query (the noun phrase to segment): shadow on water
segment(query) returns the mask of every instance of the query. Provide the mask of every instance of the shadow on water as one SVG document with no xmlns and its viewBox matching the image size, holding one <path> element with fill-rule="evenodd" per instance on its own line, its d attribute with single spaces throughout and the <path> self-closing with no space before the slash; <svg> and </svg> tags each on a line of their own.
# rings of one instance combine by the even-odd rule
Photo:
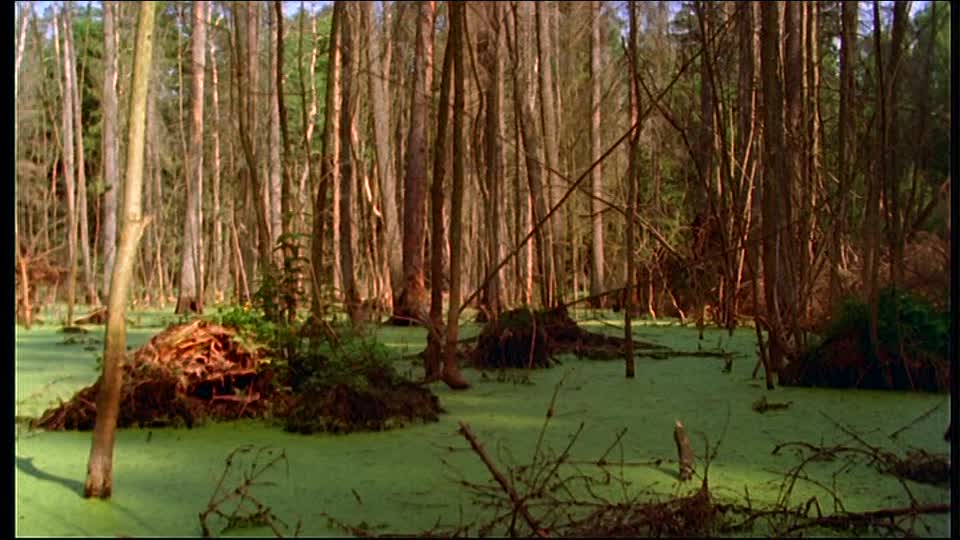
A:
<svg viewBox="0 0 960 540">
<path fill-rule="evenodd" d="M 43 471 L 37 468 L 32 462 L 33 458 L 24 458 L 16 455 L 16 467 L 25 474 L 32 476 L 38 479 L 48 481 L 59 484 L 76 493 L 82 496 L 84 491 L 84 486 L 82 482 L 75 480 L 54 475 Z"/>
</svg>

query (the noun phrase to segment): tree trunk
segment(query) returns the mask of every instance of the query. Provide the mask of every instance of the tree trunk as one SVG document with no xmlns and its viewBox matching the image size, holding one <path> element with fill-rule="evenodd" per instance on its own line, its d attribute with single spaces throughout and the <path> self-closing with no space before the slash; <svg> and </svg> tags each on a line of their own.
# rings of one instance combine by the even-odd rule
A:
<svg viewBox="0 0 960 540">
<path fill-rule="evenodd" d="M 224 291 L 226 287 L 226 278 L 228 274 L 225 270 L 226 261 L 224 255 L 223 218 L 221 214 L 220 188 L 221 170 L 220 119 L 219 80 L 216 56 L 216 39 L 209 39 L 209 51 L 211 62 L 211 82 L 213 113 L 212 137 L 213 141 L 213 184 L 212 188 L 213 206 L 213 221 L 212 225 L 213 233 L 213 272 L 210 272 L 215 299 L 219 304 L 224 301 Z M 213 5 L 207 12 L 207 18 L 208 24 L 212 16 Z M 219 27 L 219 15 L 215 26 Z"/>
<path fill-rule="evenodd" d="M 856 3 L 840 2 L 841 12 L 841 34 L 839 58 L 840 87 L 838 131 L 837 193 L 838 205 L 834 218 L 835 222 L 831 242 L 831 251 L 829 305 L 833 306 L 839 299 L 839 273 L 842 263 L 842 241 L 847 229 L 848 197 L 844 195 L 852 183 L 852 164 L 856 163 L 856 146 L 854 138 L 855 114 L 855 67 L 857 42 L 858 10 Z"/>
<path fill-rule="evenodd" d="M 633 307 L 633 285 L 635 270 L 634 248 L 635 210 L 638 170 L 638 147 L 640 130 L 638 126 L 630 136 L 627 179 L 628 189 L 626 212 L 626 279 L 624 294 L 625 361 L 625 375 L 627 379 L 635 377 L 635 362 L 631 322 Z M 640 109 L 637 67 L 637 25 L 635 0 L 630 0 L 629 5 L 629 36 L 630 88 L 630 107 L 631 127 L 637 123 Z"/>
<path fill-rule="evenodd" d="M 604 251 L 604 234 L 602 204 L 597 198 L 603 195 L 603 184 L 602 165 L 598 164 L 591 172 L 591 188 L 593 196 L 590 202 L 592 235 L 591 248 L 591 274 L 590 287 L 591 305 L 597 309 L 605 306 L 605 298 L 599 295 L 605 290 L 604 267 L 605 262 Z M 590 43 L 590 101 L 591 113 L 590 136 L 590 162 L 596 162 L 601 154 L 601 114 L 600 110 L 601 90 L 600 54 L 602 47 L 600 35 L 600 10 L 601 4 L 599 0 L 592 0 L 590 4 L 590 28 L 591 32 Z"/>
<path fill-rule="evenodd" d="M 117 119 L 118 113 L 117 80 L 118 75 L 117 52 L 115 45 L 115 18 L 116 4 L 112 1 L 105 1 L 103 6 L 104 44 L 103 124 L 104 193 L 103 206 L 102 246 L 104 266 L 103 273 L 103 293 L 109 293 L 113 267 L 115 258 L 117 238 L 117 199 L 119 179 L 117 156 L 118 149 L 117 138 Z"/>
<path fill-rule="evenodd" d="M 551 39 L 551 19 L 557 7 L 555 2 L 535 2 L 537 51 L 539 56 L 538 74 L 541 118 L 543 133 L 547 193 L 547 204 L 551 208 L 559 201 L 565 191 L 562 181 L 553 171 L 560 172 L 558 140 L 557 99 L 554 86 L 554 72 L 553 63 L 556 50 Z M 566 245 L 563 225 L 565 209 L 558 209 L 547 225 L 551 228 L 553 242 L 554 292 L 559 299 L 566 285 L 559 277 L 562 270 Z"/>
<path fill-rule="evenodd" d="M 503 200 L 503 188 L 502 152 L 500 141 L 502 137 L 500 120 L 502 104 L 500 49 L 500 14 L 498 2 L 486 3 L 489 20 L 494 22 L 492 28 L 478 35 L 480 55 L 487 75 L 483 101 L 485 105 L 484 146 L 485 178 L 490 203 L 485 211 L 486 231 L 487 265 L 488 271 L 494 269 L 502 258 L 500 222 L 504 213 Z M 486 284 L 483 295 L 483 303 L 493 321 L 502 309 L 503 295 L 501 288 L 501 271 L 496 271 Z"/>
<path fill-rule="evenodd" d="M 425 381 L 432 381 L 440 378 L 445 335 L 442 317 L 443 267 L 444 225 L 443 221 L 445 164 L 447 157 L 448 120 L 450 115 L 450 95 L 454 57 L 457 53 L 454 48 L 457 40 L 450 36 L 444 55 L 439 101 L 437 136 L 434 157 L 431 191 L 431 266 L 430 281 L 431 285 L 430 326 L 427 338 L 427 351 L 425 357 Z M 452 17 L 460 18 L 456 10 L 448 3 Z"/>
<path fill-rule="evenodd" d="M 514 48 L 514 94 L 515 114 L 519 118 L 529 190 L 532 202 L 531 224 L 538 223 L 547 212 L 548 208 L 541 170 L 541 144 L 536 124 L 535 105 L 536 94 L 530 74 L 533 70 L 532 45 L 530 29 L 531 10 L 533 6 L 526 2 L 518 2 L 514 13 L 517 42 Z M 537 229 L 534 236 L 537 266 L 540 276 L 540 290 L 541 302 L 544 307 L 553 306 L 556 279 L 554 264 L 552 236 L 550 227 L 542 227 Z"/>
<path fill-rule="evenodd" d="M 427 302 L 424 281 L 423 261 L 424 257 L 425 207 L 427 184 L 427 125 L 430 114 L 434 23 L 434 2 L 430 0 L 418 2 L 414 79 L 411 87 L 411 102 L 410 125 L 406 157 L 404 183 L 403 271 L 404 277 L 403 289 L 394 310 L 394 323 L 408 324 L 427 320 Z"/>
<path fill-rule="evenodd" d="M 341 270 L 343 290 L 342 300 L 351 321 L 356 324 L 360 318 L 360 303 L 355 279 L 353 256 L 354 248 L 353 215 L 352 203 L 354 179 L 353 169 L 351 99 L 352 69 L 353 56 L 352 3 L 336 2 L 334 16 L 339 18 L 341 35 L 340 42 L 342 72 L 340 108 L 340 134 L 339 138 L 340 152 L 340 204 L 339 221 L 336 225 L 340 231 Z"/>
<path fill-rule="evenodd" d="M 786 175 L 783 161 L 784 151 L 782 114 L 783 102 L 780 80 L 778 76 L 780 29 L 778 3 L 761 3 L 761 70 L 763 82 L 762 86 L 764 99 L 763 107 L 765 116 L 764 127 L 765 142 L 762 230 L 763 234 L 763 267 L 765 300 L 769 337 L 769 357 L 764 358 L 764 363 L 767 389 L 774 389 L 773 374 L 781 365 L 784 352 L 779 345 L 782 326 L 780 322 L 779 290 L 781 252 L 782 248 L 780 225 L 786 222 L 778 211 L 777 198 L 785 196 L 779 192 L 777 183 Z"/>
<path fill-rule="evenodd" d="M 63 64 L 62 109 L 62 128 L 63 140 L 62 144 L 64 181 L 65 185 L 67 210 L 67 238 L 68 252 L 67 257 L 68 269 L 67 288 L 66 292 L 68 301 L 66 324 L 72 324 L 76 292 L 77 237 L 76 186 L 74 172 L 74 117 L 72 104 L 73 86 L 73 80 L 72 55 L 70 49 L 69 28 L 66 15 L 64 12 Z M 56 18 L 54 22 L 55 34 L 55 40 L 59 41 Z M 64 11 L 70 8 L 64 7 Z"/>
<path fill-rule="evenodd" d="M 337 165 L 339 153 L 336 142 L 337 110 L 336 96 L 339 95 L 340 78 L 339 59 L 339 18 L 333 17 L 329 41 L 329 51 L 325 102 L 324 129 L 322 145 L 323 149 L 320 172 L 320 182 L 314 206 L 314 220 L 311 244 L 311 256 L 313 299 L 311 310 L 314 317 L 319 320 L 322 315 L 323 308 L 320 289 L 324 275 L 322 261 L 327 188 L 331 184 L 337 185 Z"/>
<path fill-rule="evenodd" d="M 186 157 L 187 163 L 186 188 L 186 203 L 183 233 L 183 248 L 180 271 L 179 290 L 175 313 L 180 314 L 190 312 L 203 313 L 203 299 L 200 294 L 199 285 L 202 281 L 199 271 L 199 190 L 203 168 L 203 127 L 204 77 L 206 42 L 206 29 L 205 2 L 193 1 L 193 18 L 191 88 L 191 110 L 190 143 Z"/>
<path fill-rule="evenodd" d="M 464 162 L 466 158 L 466 151 L 463 131 L 464 109 L 464 82 L 465 76 L 463 35 L 467 32 L 466 25 L 465 3 L 448 3 L 451 21 L 451 37 L 454 41 L 452 49 L 454 53 L 454 76 L 453 159 L 450 241 L 450 288 L 446 340 L 444 354 L 443 381 L 453 389 L 466 389 L 470 386 L 457 367 L 456 353 L 459 327 L 462 235 L 462 217 L 464 174 Z"/>
<path fill-rule="evenodd" d="M 84 493 L 86 497 L 110 498 L 112 492 L 112 465 L 126 345 L 125 313 L 133 272 L 134 260 L 141 235 L 149 220 L 141 215 L 141 198 L 144 157 L 146 96 L 152 57 L 154 17 L 155 3 L 145 2 L 140 5 L 140 13 L 137 27 L 128 136 L 128 148 L 122 226 L 109 297 L 104 353 L 103 368 L 97 400 L 97 417 L 95 423 Z"/>
<path fill-rule="evenodd" d="M 268 140 L 269 164 L 269 181 L 268 185 L 271 246 L 274 261 L 278 268 L 282 268 L 282 252 L 275 250 L 283 230 L 282 196 L 283 182 L 283 177 L 281 157 L 281 140 L 279 98 L 279 89 L 276 76 L 279 63 L 277 44 L 280 36 L 275 32 L 271 32 L 269 57 L 270 61 L 270 69 L 266 78 L 274 84 L 267 83 L 270 89 L 268 102 L 269 112 L 269 135 Z M 271 8 L 271 18 L 274 25 L 278 25 L 279 19 Z"/>
<path fill-rule="evenodd" d="M 361 5 L 368 24 L 371 46 L 366 48 L 366 59 L 369 66 L 367 79 L 369 91 L 373 129 L 376 166 L 381 194 L 381 207 L 383 215 L 383 230 L 382 237 L 385 247 L 385 253 L 389 269 L 390 301 L 393 306 L 393 298 L 400 293 L 403 285 L 402 247 L 400 240 L 400 227 L 397 202 L 397 181 L 389 134 L 391 105 L 386 86 L 386 80 L 390 73 L 392 45 L 389 33 L 388 10 L 385 2 L 383 8 L 382 35 L 379 29 L 382 26 L 373 20 L 373 2 L 365 2 Z"/>
<path fill-rule="evenodd" d="M 80 247 L 83 269 L 85 300 L 88 305 L 97 305 L 99 301 L 96 291 L 91 263 L 86 189 L 85 156 L 83 142 L 83 121 L 81 112 L 80 101 L 81 86 L 78 82 L 77 71 L 77 57 L 76 48 L 73 41 L 71 13 L 68 2 L 64 10 L 65 42 L 65 54 L 70 54 L 70 71 L 71 89 L 69 101 L 74 117 L 77 174 L 76 179 L 76 208 L 80 239 Z"/>
</svg>

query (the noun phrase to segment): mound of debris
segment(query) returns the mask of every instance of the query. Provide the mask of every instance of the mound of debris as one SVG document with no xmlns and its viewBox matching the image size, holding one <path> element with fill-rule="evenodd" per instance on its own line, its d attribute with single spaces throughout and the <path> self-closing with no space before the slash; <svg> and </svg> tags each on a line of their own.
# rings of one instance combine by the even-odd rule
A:
<svg viewBox="0 0 960 540">
<path fill-rule="evenodd" d="M 565 307 L 561 306 L 548 310 L 534 312 L 527 308 L 520 308 L 502 313 L 497 319 L 487 323 L 476 340 L 476 344 L 470 354 L 472 364 L 481 368 L 544 368 L 551 367 L 555 355 L 570 353 L 594 359 L 623 358 L 625 339 L 597 334 L 583 330 L 569 315 Z M 634 340 L 635 349 L 662 349 L 658 345 Z"/>
<path fill-rule="evenodd" d="M 154 427 L 184 424 L 191 428 L 196 420 L 208 417 L 216 419 L 233 419 L 261 414 L 268 404 L 264 397 L 270 393 L 270 371 L 261 369 L 261 350 L 243 347 L 232 329 L 199 320 L 187 324 L 171 327 L 157 335 L 128 358 L 124 365 L 118 424 L 120 428 L 136 425 Z M 96 400 L 100 384 L 99 379 L 95 384 L 80 391 L 71 400 L 45 412 L 33 425 L 50 430 L 91 430 L 96 417 Z"/>
<path fill-rule="evenodd" d="M 348 361 L 331 362 L 317 355 L 310 364 L 318 366 L 318 372 L 305 373 L 278 367 L 284 363 L 272 361 L 266 348 L 240 336 L 236 329 L 199 320 L 169 328 L 127 357 L 123 372 L 118 428 L 192 425 L 206 419 L 222 421 L 244 418 L 278 417 L 286 420 L 288 430 L 306 433 L 317 431 L 347 432 L 356 430 L 385 429 L 413 419 L 436 420 L 440 409 L 438 399 L 433 393 L 399 377 L 389 366 L 368 362 L 361 364 L 370 368 L 356 370 Z M 70 400 L 44 412 L 32 426 L 50 430 L 92 430 L 96 417 L 96 402 L 100 381 L 74 394 Z M 321 382 L 301 383 L 300 377 Z M 338 376 L 324 376 L 333 370 Z"/>
</svg>

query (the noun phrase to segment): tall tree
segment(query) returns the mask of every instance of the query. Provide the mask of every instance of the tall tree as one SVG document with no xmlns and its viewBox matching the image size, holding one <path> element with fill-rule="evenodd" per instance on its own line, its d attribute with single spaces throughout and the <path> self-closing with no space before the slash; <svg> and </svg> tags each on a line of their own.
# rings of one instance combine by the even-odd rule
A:
<svg viewBox="0 0 960 540">
<path fill-rule="evenodd" d="M 426 321 L 428 313 L 424 280 L 423 260 L 424 256 L 425 206 L 427 186 L 427 127 L 431 101 L 434 22 L 434 1 L 423 0 L 418 3 L 413 79 L 410 89 L 410 117 L 404 179 L 403 246 L 403 270 L 404 278 L 403 289 L 394 308 L 394 322 L 407 325 L 412 321 Z"/>
<path fill-rule="evenodd" d="M 206 19 L 205 10 L 206 2 L 193 1 L 193 13 L 191 89 L 191 110 L 190 143 L 187 154 L 186 183 L 186 204 L 183 229 L 183 248 L 180 271 L 179 290 L 175 313 L 203 312 L 203 300 L 200 290 L 202 279 L 199 266 L 200 236 L 199 214 L 200 204 L 200 186 L 202 181 L 203 163 L 203 126 L 204 86 L 206 54 Z"/>
<path fill-rule="evenodd" d="M 118 112 L 117 95 L 118 57 L 115 45 L 115 12 L 117 7 L 114 1 L 105 1 L 103 7 L 104 43 L 103 118 L 103 163 L 104 179 L 102 245 L 104 266 L 103 271 L 103 292 L 109 293 L 116 250 L 117 218 L 117 196 L 119 188 L 119 176 L 117 154 L 117 120 Z"/>
<path fill-rule="evenodd" d="M 500 203 L 503 199 L 502 176 L 503 176 L 501 139 L 502 81 L 500 55 L 501 30 L 499 3 L 491 2 L 485 5 L 488 24 L 487 30 L 479 34 L 478 47 L 486 75 L 486 85 L 482 90 L 484 105 L 484 124 L 483 143 L 486 187 L 489 201 L 485 212 L 487 248 L 487 257 L 486 266 L 488 271 L 494 269 L 502 259 L 501 222 L 504 213 Z M 501 271 L 495 271 L 484 287 L 482 301 L 492 320 L 496 319 L 502 307 L 503 295 L 501 288 Z"/>
<path fill-rule="evenodd" d="M 548 191 L 548 203 L 551 208 L 560 200 L 565 190 L 559 175 L 560 171 L 558 138 L 557 99 L 554 83 L 554 74 L 555 44 L 552 39 L 552 23 L 557 7 L 556 2 L 535 2 L 537 51 L 539 62 L 537 67 L 540 101 L 541 122 L 543 129 L 543 136 L 545 163 L 545 178 Z M 553 254 L 555 268 L 562 268 L 566 243 L 564 236 L 564 209 L 559 209 L 547 224 L 551 228 L 554 245 Z M 555 273 L 555 294 L 561 295 L 564 285 L 558 278 L 559 273 Z"/>
<path fill-rule="evenodd" d="M 593 196 L 590 201 L 591 221 L 591 251 L 590 294 L 593 307 L 601 308 L 605 305 L 604 297 L 599 294 L 605 290 L 604 269 L 605 262 L 604 251 L 604 229 L 601 203 L 599 199 L 603 192 L 603 182 L 602 167 L 599 163 L 591 172 L 591 190 Z M 601 155 L 601 85 L 600 58 L 602 46 L 600 38 L 600 22 L 601 0 L 591 0 L 590 6 L 590 160 L 595 163 Z"/>
<path fill-rule="evenodd" d="M 336 141 L 337 131 L 337 109 L 340 81 L 339 22 L 337 17 L 333 17 L 328 45 L 327 82 L 326 86 L 322 159 L 320 166 L 320 182 L 314 205 L 313 230 L 311 241 L 311 258 L 313 301 L 311 308 L 312 315 L 319 320 L 322 314 L 321 288 L 324 275 L 322 262 L 324 227 L 327 206 L 326 199 L 329 186 L 337 183 L 339 151 Z"/>
<path fill-rule="evenodd" d="M 849 208 L 849 198 L 844 195 L 852 184 L 853 166 L 856 161 L 855 127 L 856 123 L 856 90 L 855 81 L 858 17 L 858 6 L 853 2 L 840 2 L 841 14 L 841 29 L 839 59 L 839 74 L 840 80 L 839 113 L 837 136 L 837 175 L 838 182 L 836 194 L 837 208 L 834 213 L 834 227 L 830 243 L 831 252 L 829 302 L 831 306 L 838 300 L 843 238 L 846 232 Z"/>
<path fill-rule="evenodd" d="M 62 161 L 67 205 L 67 243 L 68 247 L 67 310 L 67 324 L 72 324 L 76 294 L 77 234 L 76 190 L 74 152 L 74 113 L 72 104 L 74 71 L 72 65 L 71 41 L 68 36 L 71 32 L 67 22 L 66 10 L 70 9 L 66 5 L 63 9 L 64 28 L 63 47 L 63 82 L 61 95 L 62 99 L 62 147 L 63 157 Z M 55 18 L 54 23 L 54 39 L 59 41 L 58 30 L 58 24 Z"/>
<path fill-rule="evenodd" d="M 392 306 L 394 296 L 398 295 L 403 285 L 403 257 L 400 239 L 400 226 L 397 202 L 397 180 L 389 133 L 391 110 L 391 103 L 386 84 L 391 69 L 392 46 L 389 29 L 388 10 L 385 2 L 382 9 L 383 19 L 381 25 L 373 20 L 373 2 L 364 2 L 360 4 L 367 22 L 371 46 L 365 48 L 366 58 L 368 66 L 367 77 L 371 117 L 373 128 L 375 159 L 377 175 L 381 196 L 381 206 L 383 217 L 383 230 L 382 239 L 385 249 L 386 260 L 389 271 L 390 297 Z"/>
<path fill-rule="evenodd" d="M 141 215 L 141 196 L 143 175 L 147 89 L 152 59 L 155 2 L 140 3 L 134 54 L 133 78 L 130 105 L 122 226 L 109 297 L 103 366 L 97 398 L 97 417 L 95 422 L 84 493 L 86 497 L 110 498 L 112 491 L 112 474 L 113 456 L 123 372 L 123 364 L 126 353 L 126 305 L 133 276 L 134 262 L 140 238 L 150 219 Z"/>
<path fill-rule="evenodd" d="M 631 320 L 633 308 L 633 295 L 632 291 L 635 271 L 634 254 L 635 217 L 637 192 L 639 135 L 641 130 L 637 127 L 630 136 L 628 151 L 627 193 L 625 238 L 626 252 L 626 282 L 624 288 L 624 328 L 626 344 L 625 349 L 625 377 L 635 378 L 635 361 Z M 637 27 L 636 4 L 635 0 L 630 0 L 628 7 L 629 12 L 628 57 L 630 65 L 630 112 L 631 126 L 635 126 L 639 119 L 640 109 L 640 100 L 637 69 Z"/>
<path fill-rule="evenodd" d="M 448 4 L 451 15 L 450 39 L 455 40 L 453 47 L 454 60 L 453 164 L 450 240 L 450 288 L 446 340 L 444 351 L 443 379 L 452 389 L 467 389 L 470 385 L 458 368 L 456 355 L 459 325 L 462 254 L 462 216 L 464 176 L 464 162 L 466 158 L 466 152 L 464 136 L 464 113 L 465 46 L 463 36 L 467 33 L 465 7 L 464 3 L 452 2 Z"/>
<path fill-rule="evenodd" d="M 340 123 L 339 143 L 340 147 L 340 204 L 339 221 L 336 225 L 340 231 L 341 270 L 343 290 L 342 300 L 351 321 L 358 322 L 360 312 L 360 303 L 355 279 L 353 255 L 354 247 L 353 212 L 352 205 L 354 178 L 352 140 L 351 95 L 352 74 L 354 59 L 353 55 L 352 2 L 336 2 L 333 15 L 339 18 L 340 30 L 340 46 L 342 77 L 341 76 Z"/>
</svg>

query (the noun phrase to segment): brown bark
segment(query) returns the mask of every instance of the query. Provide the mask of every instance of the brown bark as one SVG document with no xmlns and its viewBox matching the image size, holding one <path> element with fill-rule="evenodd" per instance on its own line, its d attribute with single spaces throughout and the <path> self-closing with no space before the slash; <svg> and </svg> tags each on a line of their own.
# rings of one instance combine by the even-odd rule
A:
<svg viewBox="0 0 960 540">
<path fill-rule="evenodd" d="M 390 98 L 387 91 L 386 82 L 390 72 L 392 51 L 389 29 L 388 10 L 384 2 L 382 25 L 373 20 L 373 2 L 365 2 L 361 4 L 365 17 L 368 21 L 369 34 L 371 46 L 366 48 L 366 59 L 369 66 L 367 80 L 369 89 L 371 117 L 373 128 L 376 167 L 381 195 L 381 206 L 383 217 L 383 240 L 387 265 L 389 270 L 390 298 L 391 306 L 395 295 L 399 294 L 403 284 L 402 249 L 400 241 L 400 226 L 397 202 L 397 180 L 389 134 L 391 110 Z"/>
<path fill-rule="evenodd" d="M 844 196 L 852 182 L 852 164 L 856 163 L 856 149 L 854 128 L 856 111 L 855 105 L 855 65 L 857 44 L 858 10 L 856 3 L 841 2 L 841 33 L 839 59 L 840 79 L 838 134 L 837 191 L 838 196 L 837 209 L 834 215 L 834 226 L 831 238 L 831 254 L 829 298 L 831 307 L 839 298 L 839 273 L 842 263 L 841 251 L 843 238 L 847 229 L 848 197 Z"/>
<path fill-rule="evenodd" d="M 627 196 L 625 237 L 626 253 L 626 281 L 624 289 L 625 372 L 626 378 L 635 378 L 635 361 L 631 320 L 633 308 L 633 285 L 635 269 L 634 258 L 634 223 L 638 170 L 638 148 L 640 129 L 635 129 L 631 135 L 628 150 Z M 637 36 L 636 3 L 632 0 L 629 3 L 629 42 L 628 46 L 630 67 L 630 109 L 631 125 L 636 124 L 639 118 L 640 107 L 637 68 L 637 49 L 636 44 Z"/>
<path fill-rule="evenodd" d="M 117 80 L 118 75 L 117 52 L 115 45 L 115 19 L 116 3 L 111 1 L 106 1 L 103 6 L 104 44 L 103 124 L 103 156 L 104 178 L 102 245 L 104 266 L 103 275 L 103 292 L 108 293 L 110 289 L 110 281 L 115 258 L 117 237 L 117 197 L 119 186 L 119 175 L 117 155 L 117 117 L 118 113 Z"/>
<path fill-rule="evenodd" d="M 486 230 L 486 248 L 487 255 L 486 268 L 493 269 L 502 258 L 501 229 L 500 224 L 504 209 L 502 205 L 503 197 L 502 178 L 503 174 L 501 140 L 502 81 L 500 55 L 500 12 L 498 3 L 491 2 L 485 5 L 488 20 L 492 22 L 492 26 L 478 36 L 478 46 L 482 63 L 486 74 L 486 86 L 483 90 L 485 110 L 483 141 L 486 185 L 489 201 L 485 212 Z M 496 270 L 488 281 L 481 300 L 493 321 L 502 309 L 503 295 L 501 288 L 501 272 Z"/>
<path fill-rule="evenodd" d="M 591 223 L 591 265 L 590 296 L 597 298 L 591 302 L 594 308 L 604 308 L 605 297 L 598 295 L 605 290 L 604 267 L 605 263 L 604 248 L 604 229 L 601 203 L 597 198 L 603 194 L 603 182 L 602 167 L 598 165 L 591 173 L 591 190 L 594 197 L 590 199 Z M 600 53 L 602 48 L 600 37 L 600 0 L 592 0 L 590 4 L 590 78 L 590 102 L 591 112 L 590 135 L 590 162 L 596 161 L 601 153 L 601 113 L 600 109 L 601 93 Z"/>
<path fill-rule="evenodd" d="M 451 36 L 447 44 L 442 71 L 439 101 L 438 122 L 431 189 L 431 270 L 430 277 L 431 289 L 430 322 L 425 359 L 425 381 L 431 381 L 440 378 L 445 334 L 442 313 L 443 269 L 444 243 L 441 239 L 445 237 L 443 220 L 445 163 L 447 156 L 448 121 L 450 114 L 450 94 L 452 82 L 453 59 L 455 54 L 454 46 L 457 40 Z M 454 7 L 451 11 L 451 16 L 460 17 Z"/>
<path fill-rule="evenodd" d="M 213 270 L 210 274 L 216 302 L 223 302 L 226 277 L 230 274 L 225 271 L 224 266 L 227 262 L 224 257 L 223 219 L 221 213 L 220 188 L 221 170 L 220 117 L 219 78 L 216 56 L 216 39 L 209 39 L 209 51 L 211 62 L 211 83 L 213 114 L 213 124 L 211 128 L 211 133 L 213 141 L 213 171 L 212 200 L 213 221 L 212 225 L 213 241 Z M 207 12 L 207 21 L 210 23 L 213 5 Z M 220 16 L 214 26 L 219 27 Z"/>
<path fill-rule="evenodd" d="M 342 74 L 341 85 L 339 140 L 341 158 L 340 163 L 340 204 L 339 221 L 336 225 L 340 232 L 341 270 L 343 290 L 342 300 L 351 321 L 355 323 L 359 322 L 360 304 L 356 286 L 353 257 L 354 246 L 353 215 L 352 205 L 354 178 L 351 129 L 352 125 L 351 112 L 351 91 L 353 63 L 352 3 L 336 2 L 334 16 L 339 18 L 341 35 L 340 42 Z"/>
<path fill-rule="evenodd" d="M 325 105 L 325 121 L 322 145 L 323 149 L 320 170 L 320 181 L 314 207 L 314 218 L 311 246 L 311 258 L 313 301 L 311 310 L 314 317 L 318 319 L 322 316 L 323 307 L 320 290 L 324 276 L 322 263 L 324 227 L 327 204 L 327 190 L 331 184 L 336 184 L 339 174 L 336 166 L 339 154 L 335 138 L 337 131 L 337 102 L 336 97 L 339 93 L 340 78 L 339 59 L 339 20 L 333 17 L 329 42 L 329 51 Z"/>
<path fill-rule="evenodd" d="M 155 2 L 140 3 L 134 60 L 132 92 L 128 136 L 128 148 L 122 226 L 109 297 L 103 364 L 104 369 L 97 398 L 97 416 L 94 429 L 84 493 L 86 497 L 110 498 L 112 492 L 112 475 L 113 455 L 126 344 L 125 312 L 133 273 L 133 266 L 139 240 L 149 220 L 141 215 L 141 197 L 144 157 L 145 105 L 152 55 Z"/>
<path fill-rule="evenodd" d="M 428 306 L 424 282 L 424 260 L 425 207 L 427 184 L 427 127 L 431 102 L 434 19 L 434 2 L 430 0 L 418 2 L 414 79 L 411 89 L 410 124 L 404 176 L 403 247 L 403 270 L 404 278 L 403 289 L 394 307 L 394 322 L 402 324 L 427 320 Z"/>
<path fill-rule="evenodd" d="M 203 162 L 203 128 L 204 76 L 206 44 L 206 29 L 205 2 L 193 1 L 193 23 L 191 72 L 191 107 L 190 142 L 186 156 L 187 163 L 186 176 L 186 205 L 184 217 L 183 240 L 183 250 L 181 260 L 179 288 L 175 313 L 203 313 L 203 300 L 198 286 L 202 281 L 199 269 L 199 218 L 200 198 L 199 187 L 202 180 Z"/>
<path fill-rule="evenodd" d="M 464 52 L 465 46 L 463 36 L 467 31 L 466 24 L 465 3 L 449 3 L 451 14 L 451 34 L 453 41 L 454 63 L 453 157 L 453 165 L 450 240 L 450 287 L 446 339 L 442 376 L 445 383 L 453 389 L 465 389 L 471 387 L 459 370 L 456 357 L 459 323 L 461 292 L 462 210 L 466 152 L 464 136 L 464 87 L 465 71 Z"/>
<path fill-rule="evenodd" d="M 783 163 L 783 122 L 782 118 L 783 104 L 781 85 L 778 75 L 780 28 L 778 3 L 761 3 L 761 71 L 762 79 L 765 141 L 764 148 L 764 182 L 762 198 L 763 269 L 765 302 L 767 318 L 770 324 L 769 332 L 776 335 L 770 337 L 769 356 L 763 358 L 767 389 L 773 389 L 773 374 L 781 365 L 784 351 L 778 345 L 781 331 L 779 297 L 780 253 L 783 248 L 778 228 L 785 218 L 778 210 L 777 199 L 781 197 L 777 183 L 785 174 Z"/>
<path fill-rule="evenodd" d="M 77 238 L 76 195 L 76 187 L 74 171 L 74 116 L 72 106 L 72 94 L 73 82 L 72 55 L 70 51 L 69 28 L 64 16 L 63 60 L 63 84 L 61 88 L 62 106 L 62 137 L 63 167 L 67 212 L 67 240 L 68 250 L 67 254 L 68 272 L 66 293 L 68 303 L 66 324 L 72 324 L 76 290 Z M 54 40 L 59 43 L 58 21 L 54 15 Z"/>
</svg>

